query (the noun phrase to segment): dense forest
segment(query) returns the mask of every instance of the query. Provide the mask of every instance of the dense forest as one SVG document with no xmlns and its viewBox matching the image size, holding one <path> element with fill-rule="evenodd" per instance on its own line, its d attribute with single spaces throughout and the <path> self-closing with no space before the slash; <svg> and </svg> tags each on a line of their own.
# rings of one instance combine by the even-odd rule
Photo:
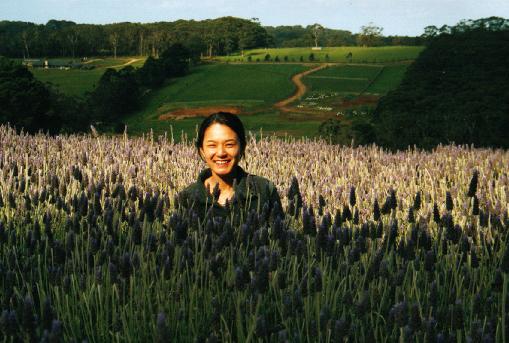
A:
<svg viewBox="0 0 509 343">
<path fill-rule="evenodd" d="M 348 31 L 328 29 L 316 24 L 305 27 L 295 26 L 262 27 L 256 17 L 250 20 L 231 17 L 224 17 L 215 19 L 198 21 L 190 20 L 180 20 L 173 22 L 163 22 L 142 24 L 125 22 L 105 25 L 79 24 L 69 21 L 50 20 L 45 25 L 26 22 L 0 21 L 0 55 L 15 58 L 54 57 L 76 57 L 110 55 L 108 56 L 135 55 L 156 56 L 173 44 L 181 43 L 195 55 L 200 56 L 226 55 L 246 49 L 264 47 L 299 47 L 316 45 L 327 46 L 366 45 L 421 45 L 423 40 L 419 37 L 383 37 L 381 28 L 372 25 L 362 26 L 360 34 L 354 34 Z M 367 41 L 368 37 L 376 38 Z"/>
<path fill-rule="evenodd" d="M 421 148 L 430 149 L 439 144 L 472 144 L 478 147 L 509 147 L 509 81 L 507 77 L 509 69 L 509 20 L 496 17 L 474 20 L 464 20 L 453 26 L 427 26 L 422 37 L 428 46 L 408 69 L 399 87 L 381 98 L 376 108 L 368 110 L 366 114 L 351 116 L 339 119 L 330 119 L 322 123 L 318 133 L 330 139 L 332 143 L 361 145 L 374 143 L 392 149 L 404 149 L 414 145 Z"/>
<path fill-rule="evenodd" d="M 509 80 L 508 76 L 509 66 L 509 21 L 491 21 L 492 26 L 461 26 L 435 36 L 429 45 L 409 68 L 402 82 L 398 88 L 381 99 L 373 118 L 378 143 L 393 149 L 403 149 L 410 145 L 416 145 L 423 148 L 431 148 L 440 143 L 473 144 L 477 146 L 509 148 Z"/>
</svg>

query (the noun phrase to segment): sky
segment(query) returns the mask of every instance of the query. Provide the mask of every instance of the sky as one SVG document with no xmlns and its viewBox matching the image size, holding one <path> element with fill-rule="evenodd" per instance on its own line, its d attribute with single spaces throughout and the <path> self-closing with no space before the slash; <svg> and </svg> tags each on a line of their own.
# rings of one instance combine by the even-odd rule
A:
<svg viewBox="0 0 509 343">
<path fill-rule="evenodd" d="M 230 16 L 248 19 L 257 17 L 263 26 L 296 25 L 304 26 L 318 23 L 328 28 L 349 30 L 354 33 L 359 32 L 361 26 L 372 23 L 383 28 L 383 35 L 402 35 L 417 36 L 423 33 L 426 26 L 456 25 L 461 19 L 476 19 L 494 16 L 509 18 L 509 0 L 350 0 L 181 0 L 21 0 L 0 0 L 0 20 L 25 21 L 45 24 L 49 19 L 69 20 L 79 23 L 103 24 L 128 21 L 142 23 L 183 19 L 199 20 Z"/>
</svg>

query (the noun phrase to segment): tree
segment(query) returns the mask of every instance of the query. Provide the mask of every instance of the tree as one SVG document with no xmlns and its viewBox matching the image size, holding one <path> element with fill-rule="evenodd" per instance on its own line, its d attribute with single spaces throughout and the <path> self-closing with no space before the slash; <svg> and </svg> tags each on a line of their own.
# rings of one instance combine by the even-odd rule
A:
<svg viewBox="0 0 509 343">
<path fill-rule="evenodd" d="M 89 94 L 88 99 L 88 104 L 92 110 L 94 120 L 110 123 L 117 121 L 137 108 L 140 100 L 140 92 L 136 76 L 136 71 L 132 66 L 128 66 L 118 71 L 109 67 L 105 72 L 100 79 L 98 85 L 94 91 Z"/>
<path fill-rule="evenodd" d="M 159 60 L 156 59 L 151 56 L 149 56 L 145 62 L 142 68 L 138 69 L 138 77 L 140 84 L 146 87 L 151 88 L 155 88 L 160 87 L 163 83 L 165 79 L 165 73 L 163 63 Z"/>
<path fill-rule="evenodd" d="M 358 41 L 358 45 L 365 46 L 375 46 L 380 44 L 382 35 L 383 28 L 375 25 L 371 22 L 366 25 L 361 27 L 361 30 L 357 37 Z"/>
<path fill-rule="evenodd" d="M 186 75 L 188 73 L 191 56 L 190 52 L 183 44 L 177 43 L 172 45 L 166 50 L 162 53 L 161 58 L 161 62 L 163 66 L 164 74 L 167 78 L 177 77 Z"/>
<path fill-rule="evenodd" d="M 109 41 L 113 49 L 115 60 L 117 57 L 117 49 L 119 40 L 119 36 L 118 33 L 114 32 L 109 35 Z"/>
<path fill-rule="evenodd" d="M 318 41 L 320 37 L 324 30 L 323 26 L 317 23 L 315 23 L 312 27 L 312 33 L 314 40 L 315 47 L 318 47 Z"/>
<path fill-rule="evenodd" d="M 422 36 L 422 37 L 426 39 L 430 39 L 435 37 L 439 34 L 439 30 L 436 26 L 432 25 L 431 26 L 427 26 L 424 28 L 424 32 Z"/>
<path fill-rule="evenodd" d="M 79 37 L 78 33 L 75 28 L 71 28 L 67 33 L 67 39 L 69 43 L 70 44 L 72 57 L 75 58 L 75 54 L 77 45 L 79 40 Z"/>
</svg>

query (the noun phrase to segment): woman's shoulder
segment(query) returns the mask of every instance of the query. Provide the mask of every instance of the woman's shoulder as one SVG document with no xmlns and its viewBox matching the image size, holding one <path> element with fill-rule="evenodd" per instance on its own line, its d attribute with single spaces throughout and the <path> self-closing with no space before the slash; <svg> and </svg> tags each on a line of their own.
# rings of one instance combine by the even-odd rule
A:
<svg viewBox="0 0 509 343">
<path fill-rule="evenodd" d="M 265 177 L 253 174 L 248 174 L 247 177 L 249 181 L 250 182 L 255 185 L 256 188 L 261 190 L 262 189 L 267 189 L 267 188 L 271 189 L 275 188 L 275 186 L 273 182 L 266 178 Z"/>
</svg>

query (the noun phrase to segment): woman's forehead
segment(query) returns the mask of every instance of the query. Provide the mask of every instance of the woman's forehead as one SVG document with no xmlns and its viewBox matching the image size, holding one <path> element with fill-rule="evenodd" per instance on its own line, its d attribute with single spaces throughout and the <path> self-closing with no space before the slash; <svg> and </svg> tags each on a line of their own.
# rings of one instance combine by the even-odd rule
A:
<svg viewBox="0 0 509 343">
<path fill-rule="evenodd" d="M 214 123 L 207 128 L 204 133 L 204 141 L 211 141 L 209 140 L 218 141 L 225 141 L 233 139 L 237 141 L 238 137 L 234 130 L 232 130 L 229 126 L 222 124 L 218 123 Z"/>
</svg>

